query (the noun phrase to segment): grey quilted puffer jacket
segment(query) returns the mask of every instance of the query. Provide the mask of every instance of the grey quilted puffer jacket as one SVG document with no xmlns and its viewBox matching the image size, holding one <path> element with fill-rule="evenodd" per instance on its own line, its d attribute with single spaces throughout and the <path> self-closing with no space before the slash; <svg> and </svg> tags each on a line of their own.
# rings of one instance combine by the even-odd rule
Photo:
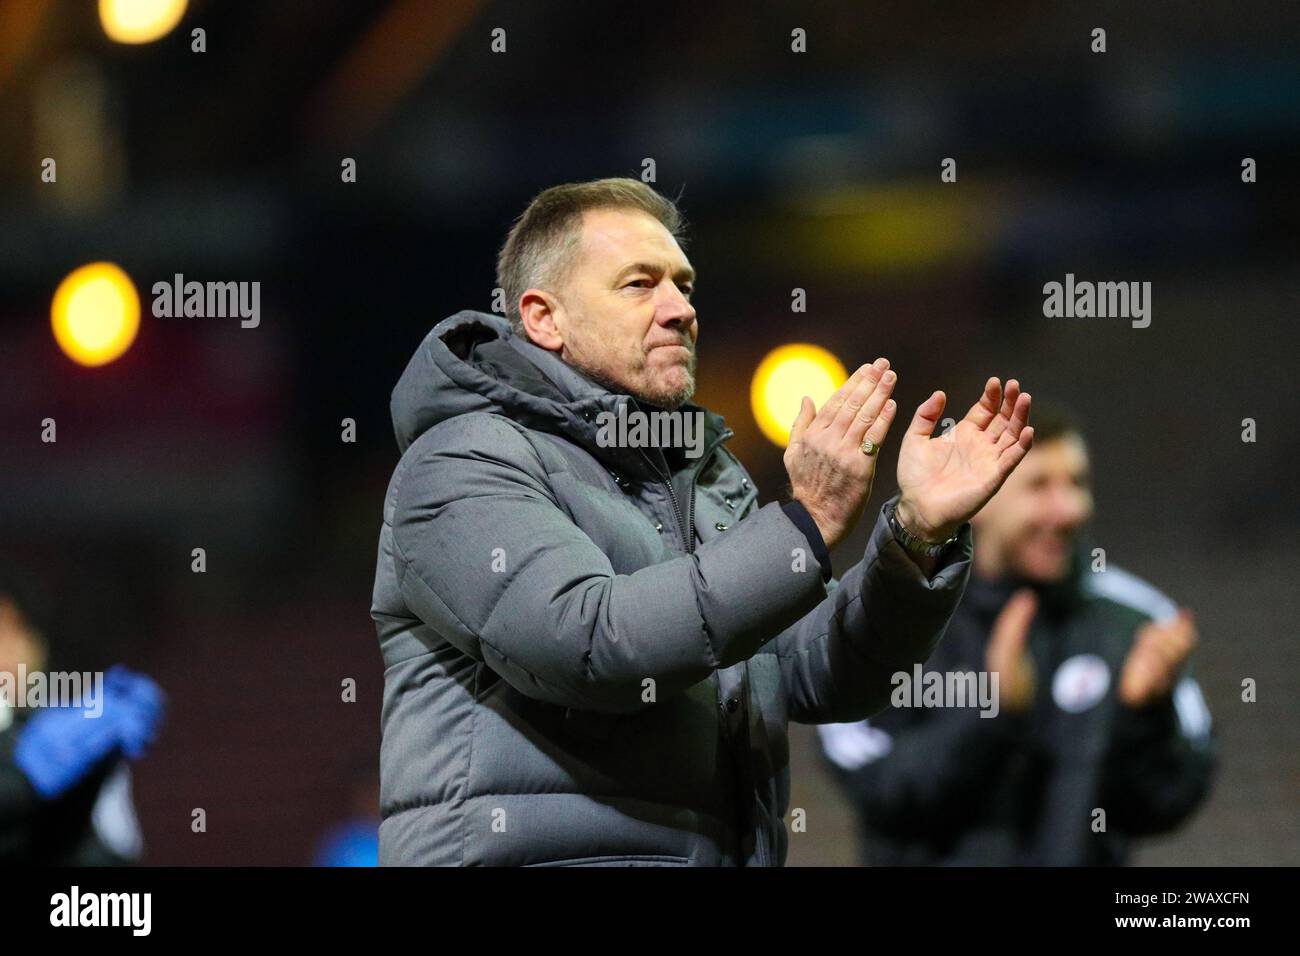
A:
<svg viewBox="0 0 1300 956">
<path fill-rule="evenodd" d="M 667 457 L 658 449 L 602 447 L 597 416 L 634 400 L 596 385 L 552 354 L 512 335 L 500 317 L 465 310 L 438 324 L 423 341 L 393 391 L 391 411 L 401 455 L 385 497 L 372 608 L 386 670 L 382 719 L 380 861 L 392 865 L 781 865 L 786 857 L 789 786 L 787 724 L 858 721 L 887 705 L 891 675 L 927 658 L 955 607 L 970 571 L 969 527 L 931 580 L 925 578 L 878 519 L 863 560 L 828 587 L 807 537 L 779 504 L 758 505 L 756 488 L 724 443 L 730 435 L 720 417 L 697 408 L 707 419 L 702 457 Z"/>
</svg>

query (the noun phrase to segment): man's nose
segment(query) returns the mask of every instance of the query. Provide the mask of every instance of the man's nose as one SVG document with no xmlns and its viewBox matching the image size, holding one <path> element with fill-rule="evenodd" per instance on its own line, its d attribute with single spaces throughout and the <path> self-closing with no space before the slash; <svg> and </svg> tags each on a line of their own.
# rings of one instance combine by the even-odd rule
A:
<svg viewBox="0 0 1300 956">
<path fill-rule="evenodd" d="M 1083 496 L 1070 489 L 1063 489 L 1053 496 L 1051 512 L 1053 522 L 1057 527 L 1073 529 L 1083 523 L 1087 516 Z"/>
<path fill-rule="evenodd" d="M 666 291 L 661 292 L 655 314 L 655 321 L 662 326 L 678 328 L 688 332 L 696 320 L 696 311 L 685 294 L 672 283 L 665 283 Z"/>
</svg>

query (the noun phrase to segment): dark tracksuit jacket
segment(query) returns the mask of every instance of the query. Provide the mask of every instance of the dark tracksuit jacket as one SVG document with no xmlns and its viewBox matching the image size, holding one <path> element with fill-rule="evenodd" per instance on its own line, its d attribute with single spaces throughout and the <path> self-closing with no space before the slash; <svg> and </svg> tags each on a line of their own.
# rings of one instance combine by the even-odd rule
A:
<svg viewBox="0 0 1300 956">
<path fill-rule="evenodd" d="M 21 713 L 14 724 L 0 732 L 0 866 L 35 865 L 74 866 L 116 866 L 134 862 L 138 852 L 139 832 L 125 779 L 125 766 L 120 762 L 106 762 L 66 793 L 51 802 L 42 800 L 13 760 L 13 750 L 24 719 Z"/>
<path fill-rule="evenodd" d="M 1141 625 L 1175 614 L 1175 605 L 1148 584 L 1116 567 L 1094 574 L 1078 559 L 1066 583 L 1039 590 L 1040 605 L 1027 642 L 1036 670 L 1036 701 L 1027 713 L 980 717 L 978 708 L 890 708 L 868 721 L 819 727 L 825 753 L 859 811 L 865 861 L 870 865 L 1106 865 L 1126 862 L 1132 837 L 1167 831 L 1185 820 L 1207 794 L 1215 761 L 1209 714 L 1196 681 L 1184 675 L 1168 698 L 1137 712 L 1121 705 L 1116 695 L 1121 668 Z M 984 671 L 985 648 L 995 619 L 1016 585 L 994 584 L 974 575 L 944 639 L 926 665 L 925 671 Z M 1103 832 L 1097 831 L 1098 809 L 1105 811 Z"/>
</svg>

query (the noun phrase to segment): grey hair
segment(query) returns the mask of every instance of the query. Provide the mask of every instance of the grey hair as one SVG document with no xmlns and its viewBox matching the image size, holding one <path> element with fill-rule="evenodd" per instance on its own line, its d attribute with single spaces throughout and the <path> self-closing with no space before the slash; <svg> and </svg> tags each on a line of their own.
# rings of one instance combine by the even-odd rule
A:
<svg viewBox="0 0 1300 956">
<path fill-rule="evenodd" d="M 531 287 L 557 289 L 563 285 L 577 259 L 581 243 L 583 214 L 588 210 L 609 208 L 641 210 L 656 219 L 683 245 L 686 223 L 675 203 L 640 181 L 632 178 L 607 178 L 587 182 L 563 184 L 548 188 L 535 196 L 512 226 L 498 255 L 496 274 L 497 285 L 504 290 L 508 320 L 517 335 L 525 334 L 518 306 L 523 293 Z"/>
</svg>

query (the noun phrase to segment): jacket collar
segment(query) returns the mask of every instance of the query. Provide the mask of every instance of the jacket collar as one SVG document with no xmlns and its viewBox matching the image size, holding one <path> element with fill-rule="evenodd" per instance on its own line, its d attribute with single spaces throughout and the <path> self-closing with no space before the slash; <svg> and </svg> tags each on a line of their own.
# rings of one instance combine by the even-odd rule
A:
<svg viewBox="0 0 1300 956">
<path fill-rule="evenodd" d="M 421 434 L 445 419 L 475 411 L 494 411 L 529 427 L 563 436 L 575 442 L 609 467 L 629 475 L 657 478 L 669 470 L 660 450 L 606 446 L 599 441 L 602 411 L 618 414 L 622 405 L 630 411 L 643 409 L 631 395 L 611 391 L 567 364 L 555 354 L 513 334 L 508 323 L 501 317 L 466 309 L 442 321 L 425 337 L 394 389 L 391 406 L 395 433 L 402 451 Z M 730 435 L 722 417 L 694 403 L 685 403 L 679 411 L 704 414 L 704 448 L 709 449 Z"/>
<path fill-rule="evenodd" d="M 1049 619 L 1058 619 L 1071 613 L 1085 600 L 1084 575 L 1088 573 L 1087 548 L 1080 539 L 1072 554 L 1069 569 L 1062 580 L 1044 583 L 1012 575 L 993 580 L 972 572 L 962 603 L 986 626 L 990 626 L 1015 591 L 1027 587 L 1034 591 L 1039 601 L 1039 613 Z"/>
</svg>

